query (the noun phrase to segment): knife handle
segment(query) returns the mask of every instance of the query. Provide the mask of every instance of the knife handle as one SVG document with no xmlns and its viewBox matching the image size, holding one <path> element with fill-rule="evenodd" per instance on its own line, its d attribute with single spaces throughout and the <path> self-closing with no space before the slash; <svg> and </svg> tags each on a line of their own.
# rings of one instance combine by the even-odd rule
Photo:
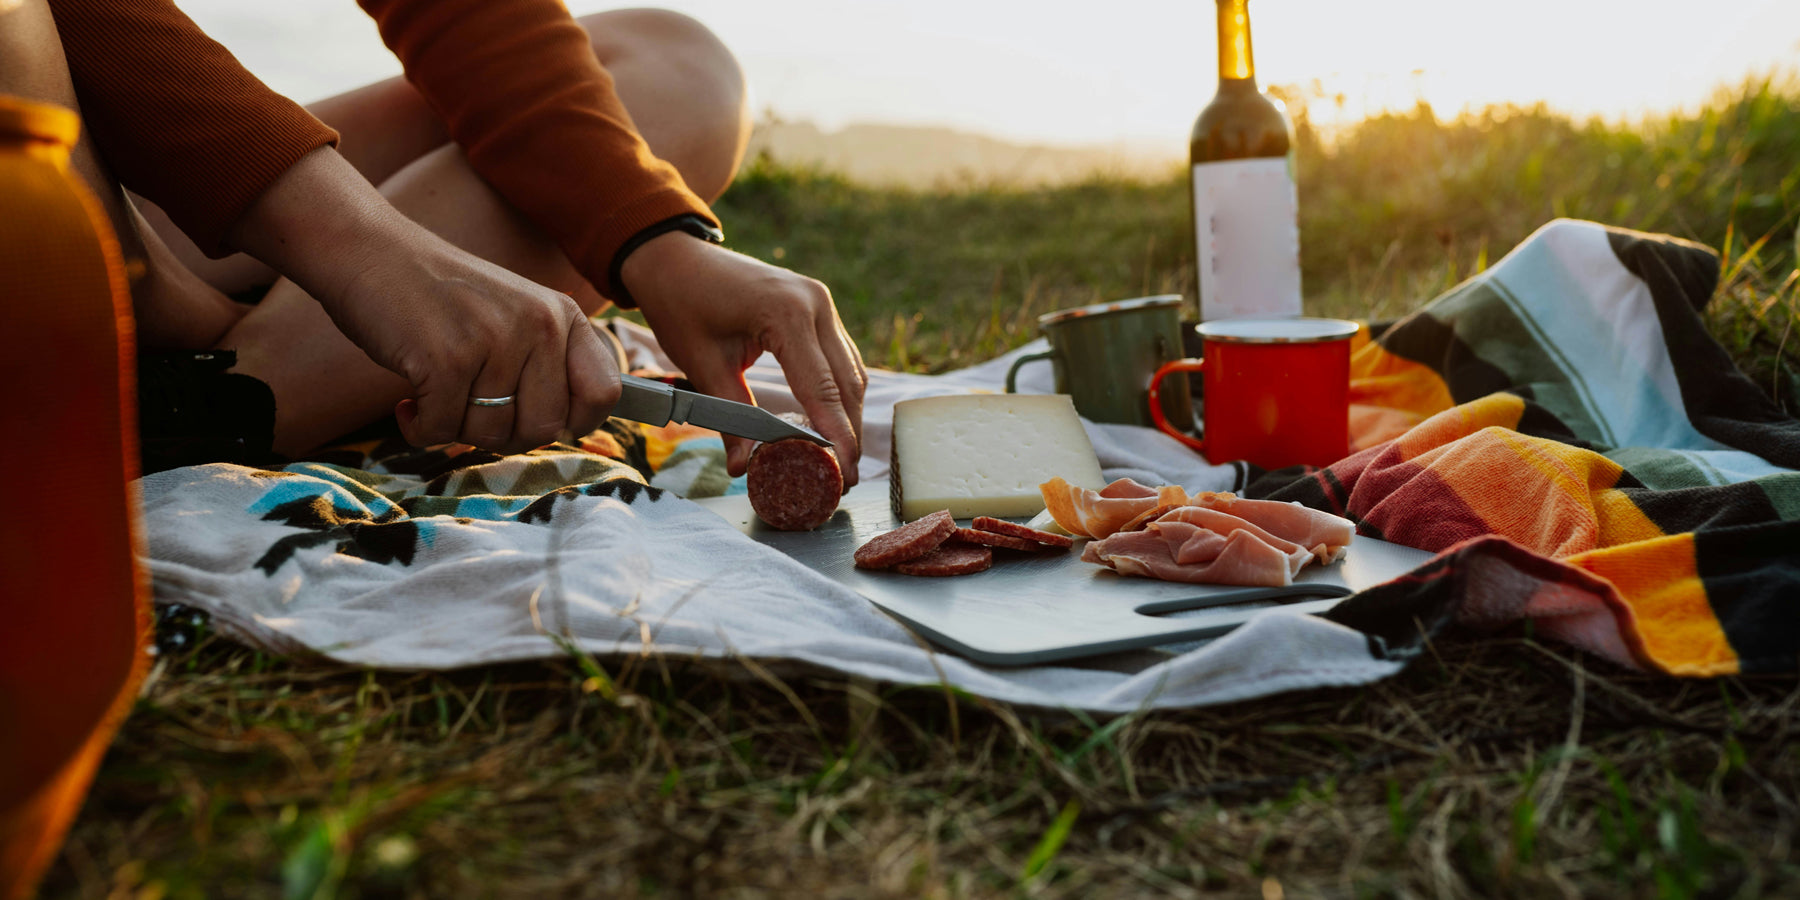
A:
<svg viewBox="0 0 1800 900">
<path fill-rule="evenodd" d="M 612 416 L 656 426 L 667 425 L 675 411 L 675 388 L 659 381 L 626 374 L 621 376 L 621 397 L 611 412 Z"/>
</svg>

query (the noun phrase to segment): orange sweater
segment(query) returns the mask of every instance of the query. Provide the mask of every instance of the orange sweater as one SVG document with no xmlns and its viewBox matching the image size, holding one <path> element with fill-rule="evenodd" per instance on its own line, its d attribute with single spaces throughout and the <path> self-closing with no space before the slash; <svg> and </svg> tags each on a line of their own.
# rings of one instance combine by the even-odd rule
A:
<svg viewBox="0 0 1800 900">
<path fill-rule="evenodd" d="M 584 32 L 558 0 L 359 0 L 405 67 L 409 79 L 443 120 L 477 172 L 550 236 L 603 294 L 613 254 L 639 230 L 688 212 L 714 219 L 705 203 L 688 190 L 673 167 L 655 158 L 633 128 Z M 229 251 L 223 236 L 268 184 L 306 153 L 338 137 L 299 106 L 267 88 L 167 0 L 50 0 L 86 124 L 98 150 L 124 185 L 160 205 L 200 247 L 215 255 Z"/>
</svg>

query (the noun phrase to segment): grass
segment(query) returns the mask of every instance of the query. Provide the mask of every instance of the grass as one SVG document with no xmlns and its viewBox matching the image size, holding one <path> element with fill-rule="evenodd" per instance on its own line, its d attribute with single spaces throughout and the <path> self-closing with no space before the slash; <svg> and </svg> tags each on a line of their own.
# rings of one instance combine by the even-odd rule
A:
<svg viewBox="0 0 1800 900">
<path fill-rule="evenodd" d="M 1800 312 L 1793 281 L 1795 227 L 1800 211 L 1800 82 L 1770 76 L 1721 92 L 1699 113 L 1624 126 L 1572 121 L 1539 108 L 1497 108 L 1443 122 L 1427 106 L 1366 121 L 1328 142 L 1308 124 L 1302 92 L 1284 92 L 1296 114 L 1303 280 L 1309 313 L 1356 318 L 1396 318 L 1484 268 L 1548 220 L 1564 215 L 1692 239 L 1721 250 L 1728 274 L 1710 313 L 1714 330 L 1752 376 L 1792 410 L 1800 372 L 1779 361 L 1778 346 L 1800 346 L 1791 329 Z M 908 371 L 942 371 L 980 361 L 1033 338 L 1038 314 L 1075 305 L 1159 293 L 1194 295 L 1188 205 L 1182 173 L 1151 183 L 1103 178 L 1051 190 L 997 184 L 934 192 L 866 188 L 830 174 L 789 169 L 757 160 L 719 203 L 733 247 L 820 278 L 831 286 L 846 324 L 872 365 Z"/>
<path fill-rule="evenodd" d="M 734 896 L 1057 897 L 1122 896 L 1762 896 L 1800 893 L 1794 847 L 1800 820 L 1799 683 L 1792 677 L 1681 681 L 1627 672 L 1516 630 L 1443 642 L 1397 678 L 1365 688 L 1306 692 L 1220 707 L 1097 719 L 745 661 L 583 658 L 447 673 L 366 672 L 304 659 L 275 659 L 206 635 L 166 652 L 112 751 L 45 889 L 48 897 Z M 1707 321 L 1752 379 L 1794 412 L 1800 299 L 1792 272 L 1800 156 L 1800 89 L 1772 80 L 1725 93 L 1699 114 L 1625 127 L 1567 121 L 1539 110 L 1497 110 L 1444 122 L 1423 109 L 1368 122 L 1326 144 L 1299 119 L 1304 270 L 1312 312 L 1396 317 L 1495 259 L 1546 218 L 1566 214 L 1693 238 L 1723 249 L 1727 274 Z M 1035 314 L 1094 300 L 1190 289 L 1183 183 L 1097 181 L 1045 191 L 986 184 L 933 193 L 870 189 L 822 174 L 756 163 L 721 204 L 736 247 L 825 279 L 871 364 L 919 372 L 958 367 L 1031 339 Z"/>
<path fill-rule="evenodd" d="M 1800 769 L 1792 735 L 1800 693 L 1790 679 L 1685 682 L 1628 673 L 1515 634 L 1462 640 L 1381 685 L 1099 722 L 827 675 L 659 660 L 629 664 L 569 660 L 449 674 L 368 673 L 271 659 L 214 641 L 169 659 L 115 747 L 56 873 L 58 893 L 187 896 L 1193 896 L 1200 893 L 1403 896 L 1523 895 L 1756 896 L 1794 891 L 1800 871 L 1792 859 Z M 607 667 L 602 691 L 588 665 Z"/>
</svg>

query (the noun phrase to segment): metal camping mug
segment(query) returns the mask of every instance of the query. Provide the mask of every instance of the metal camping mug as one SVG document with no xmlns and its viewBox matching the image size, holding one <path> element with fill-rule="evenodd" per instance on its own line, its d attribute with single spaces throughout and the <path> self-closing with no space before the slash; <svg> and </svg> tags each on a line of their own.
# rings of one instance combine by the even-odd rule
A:
<svg viewBox="0 0 1800 900">
<path fill-rule="evenodd" d="M 1181 371 L 1201 371 L 1204 380 L 1203 436 L 1198 440 L 1169 427 L 1158 404 L 1151 403 L 1157 426 L 1216 464 L 1240 459 L 1270 470 L 1301 464 L 1324 468 L 1348 455 L 1348 397 L 1350 345 L 1359 325 L 1347 320 L 1300 317 L 1281 318 L 1212 320 L 1195 327 L 1204 344 L 1204 359 L 1178 359 L 1160 367 L 1150 385 L 1153 398 L 1164 376 Z"/>
<path fill-rule="evenodd" d="M 1052 312 L 1038 317 L 1039 328 L 1050 344 L 1049 351 L 1023 356 L 1013 362 L 1006 376 L 1006 392 L 1015 393 L 1017 371 L 1027 363 L 1047 359 L 1052 363 L 1055 392 L 1069 395 L 1078 414 L 1092 421 L 1151 427 L 1158 420 L 1191 418 L 1191 402 L 1185 377 L 1172 390 L 1162 393 L 1160 415 L 1151 414 L 1149 385 L 1152 375 L 1165 363 L 1182 357 L 1180 311 L 1182 295 L 1167 294 L 1110 302 Z"/>
</svg>

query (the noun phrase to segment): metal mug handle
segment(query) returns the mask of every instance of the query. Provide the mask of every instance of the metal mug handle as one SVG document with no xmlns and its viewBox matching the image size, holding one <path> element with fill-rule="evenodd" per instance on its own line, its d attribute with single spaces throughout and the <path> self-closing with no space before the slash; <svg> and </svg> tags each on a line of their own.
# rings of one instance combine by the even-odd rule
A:
<svg viewBox="0 0 1800 900">
<path fill-rule="evenodd" d="M 1019 369 L 1027 363 L 1051 358 L 1055 351 L 1045 351 L 1040 353 L 1028 354 L 1020 357 L 1010 366 L 1005 379 L 1005 393 L 1016 393 L 1016 376 Z"/>
<path fill-rule="evenodd" d="M 1151 380 L 1148 391 L 1148 399 L 1152 419 L 1156 427 L 1197 452 L 1205 454 L 1204 439 L 1191 437 L 1176 430 L 1168 422 L 1162 408 L 1160 397 L 1161 385 L 1168 375 L 1179 372 L 1195 372 L 1202 371 L 1205 364 L 1204 359 L 1195 359 L 1189 358 L 1172 360 L 1158 368 Z"/>
</svg>

